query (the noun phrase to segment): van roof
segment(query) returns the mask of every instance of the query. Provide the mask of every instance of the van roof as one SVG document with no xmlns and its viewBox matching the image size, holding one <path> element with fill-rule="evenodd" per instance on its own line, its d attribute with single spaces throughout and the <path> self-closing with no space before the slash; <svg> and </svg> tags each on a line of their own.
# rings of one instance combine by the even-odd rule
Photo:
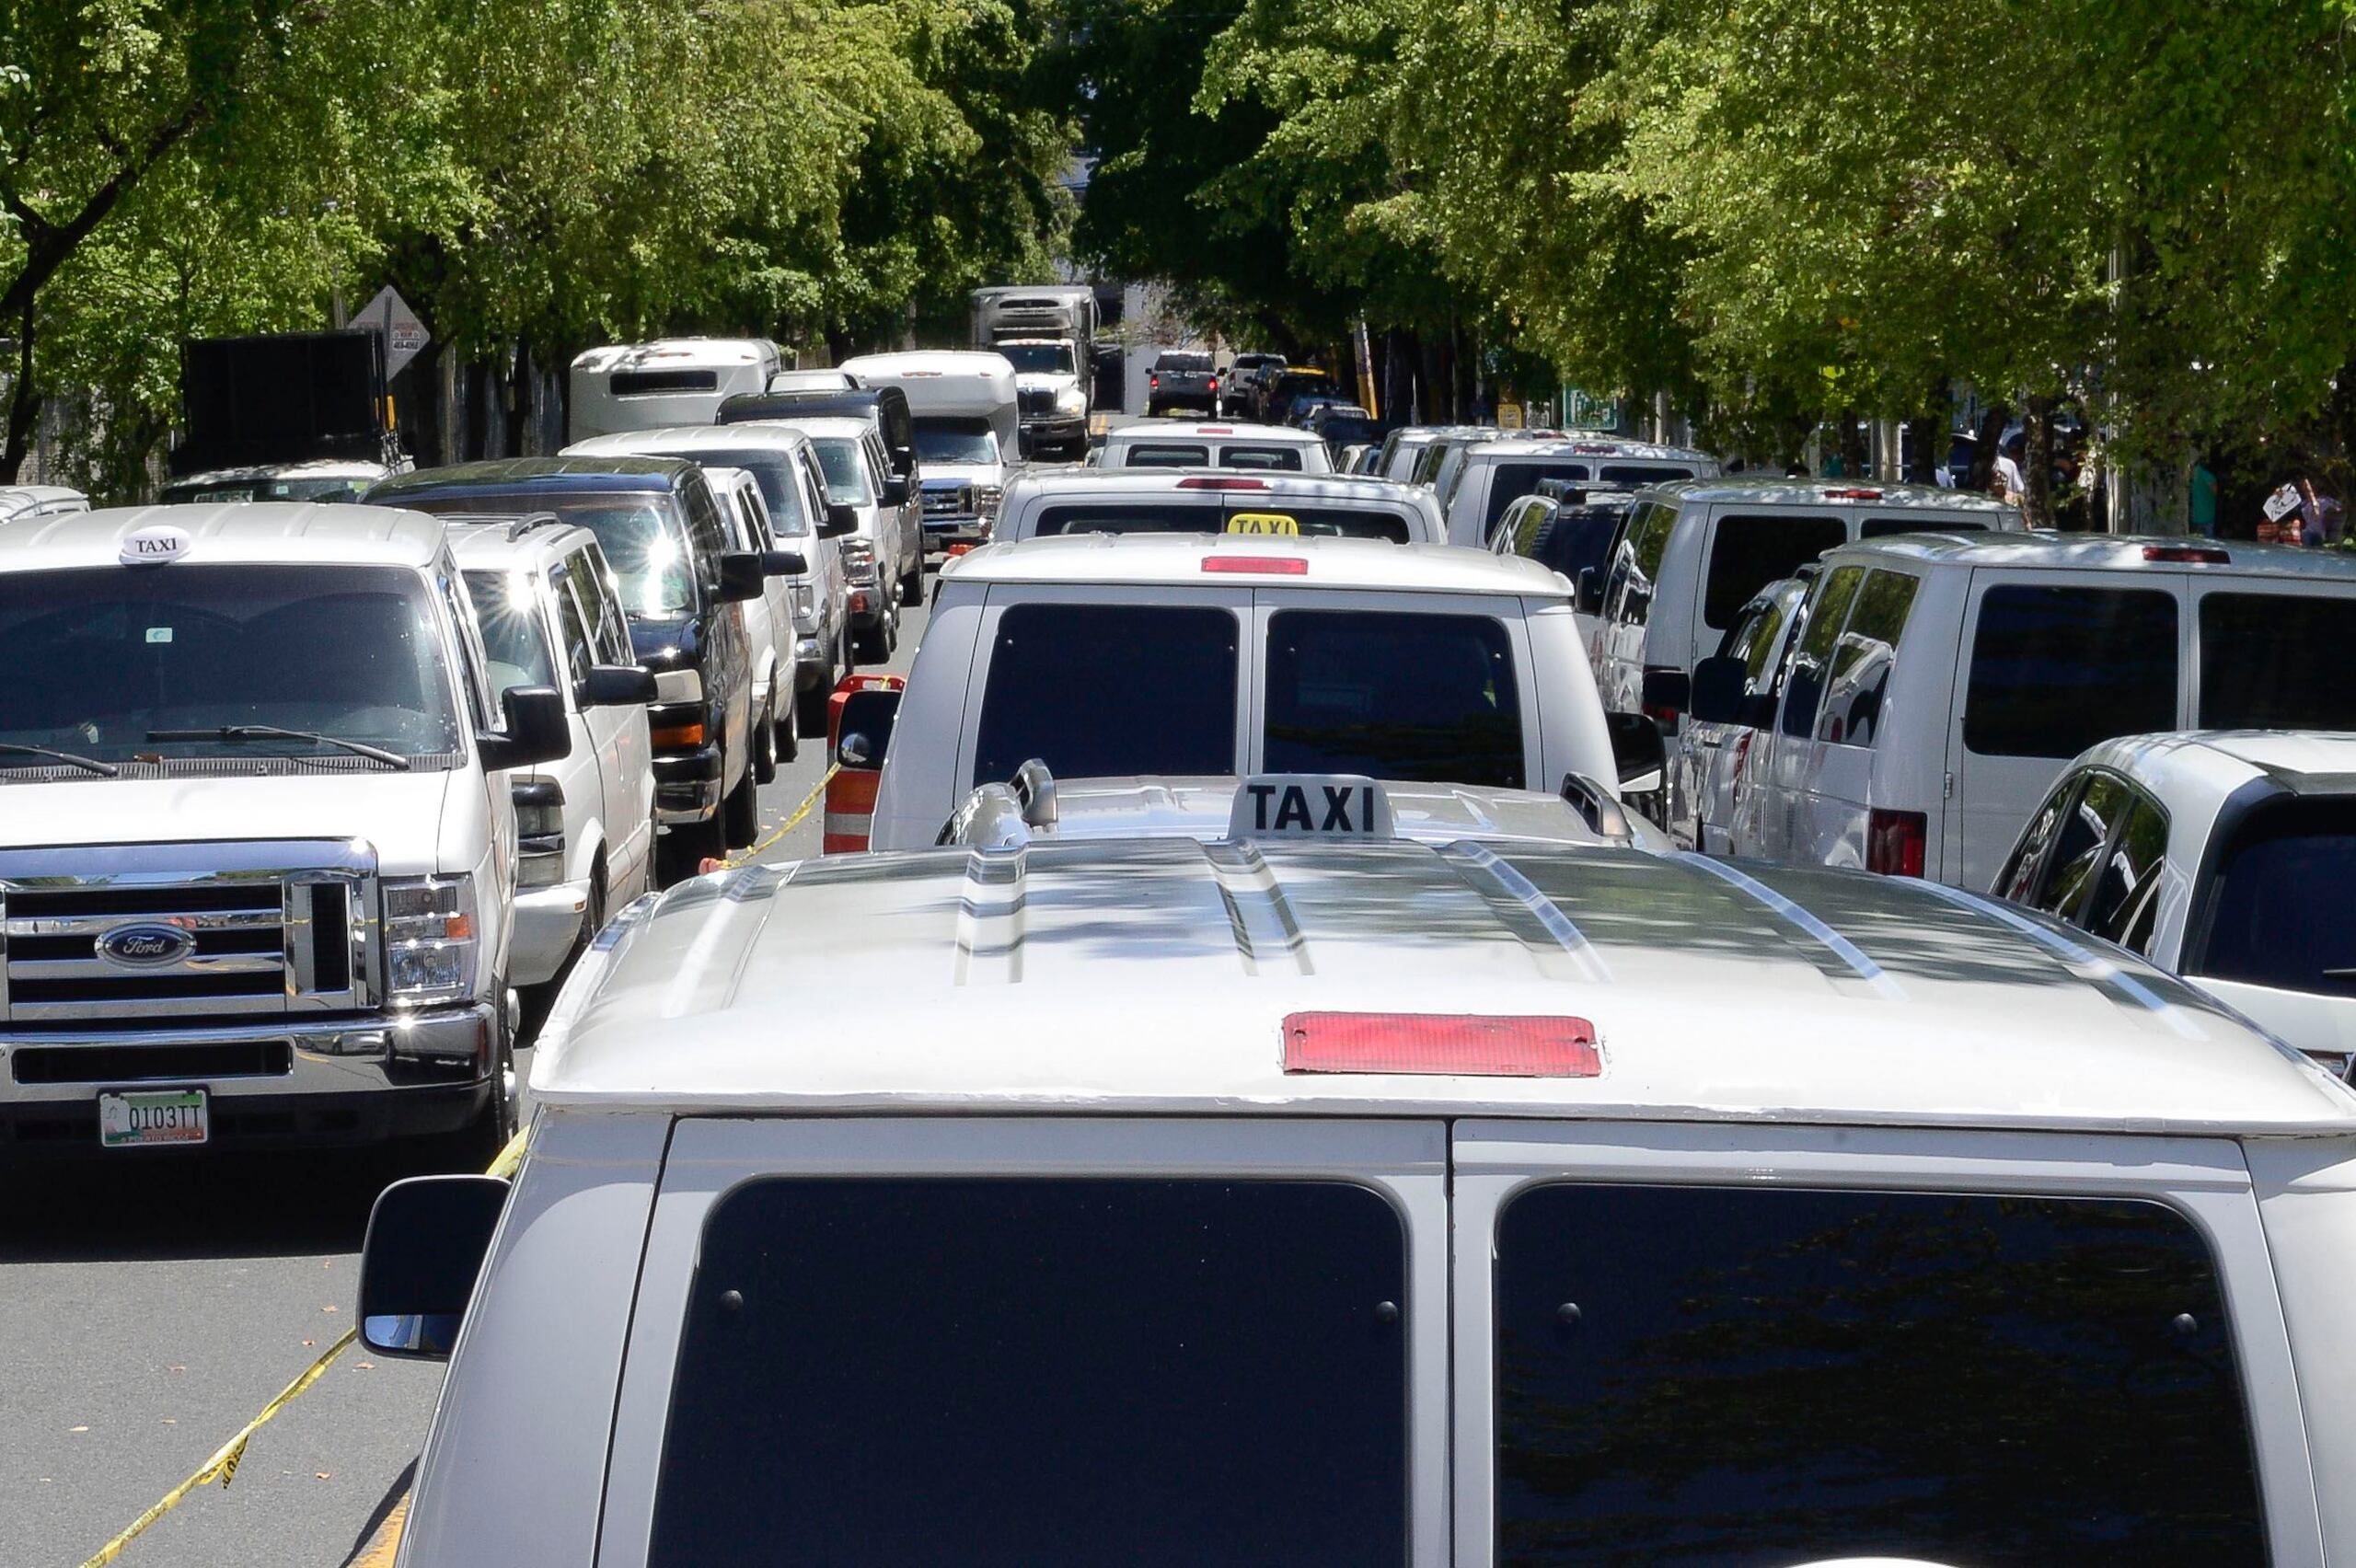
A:
<svg viewBox="0 0 2356 1568">
<path fill-rule="evenodd" d="M 544 515 L 540 518 L 484 517 L 478 520 L 457 517 L 445 519 L 454 557 L 461 567 L 502 568 L 513 564 L 557 559 L 596 537 L 588 528 Z"/>
<path fill-rule="evenodd" d="M 866 381 L 878 377 L 898 379 L 912 376 L 925 378 L 953 375 L 1011 376 L 1012 365 L 1003 355 L 988 351 L 918 351 L 865 355 L 847 360 L 838 367 Z"/>
<path fill-rule="evenodd" d="M 1932 884 L 1846 872 L 1575 847 L 1158 839 L 849 857 L 701 877 L 633 905 L 596 940 L 540 1038 L 531 1090 L 549 1104 L 710 1110 L 1576 1116 L 1594 1120 L 1776 1122 L 2348 1136 L 2356 1127 L 2356 1093 L 2175 978 L 2038 917 Z M 1586 1078 L 1284 1072 L 1288 1019 L 1320 1012 L 1430 1019 L 1568 1017 L 1591 1024 L 1601 1068 Z"/>
<path fill-rule="evenodd" d="M 1646 486 L 1642 493 L 1719 504 L 1813 504 L 1840 508 L 1867 508 L 1879 511 L 1911 508 L 2017 514 L 2017 510 L 1986 494 L 1917 484 L 1746 475 L 1723 478 L 1672 481 Z"/>
<path fill-rule="evenodd" d="M 439 519 L 417 513 L 352 502 L 261 502 L 163 505 L 69 513 L 0 525 L 0 572 L 117 564 L 124 537 L 141 529 L 167 526 L 184 530 L 193 541 L 186 561 L 395 564 L 419 568 L 435 561 L 444 547 L 445 526 Z"/>
<path fill-rule="evenodd" d="M 799 421 L 791 425 L 780 421 L 748 421 L 722 425 L 708 424 L 653 428 L 605 434 L 565 446 L 561 455 L 674 455 L 684 452 L 740 450 L 768 446 L 789 450 L 806 440 Z"/>
<path fill-rule="evenodd" d="M 1054 468 L 1027 468 L 1009 480 L 1010 493 L 1019 485 L 1022 493 L 1038 492 L 1057 496 L 1091 492 L 1124 496 L 1188 490 L 1215 493 L 1251 494 L 1265 490 L 1272 494 L 1347 501 L 1385 501 L 1420 507 L 1429 492 L 1423 488 L 1370 476 L 1273 470 L 1146 467 L 1089 467 L 1068 466 Z"/>
<path fill-rule="evenodd" d="M 765 340 L 687 337 L 655 340 L 633 344 L 603 345 L 581 352 L 571 363 L 571 370 L 595 375 L 659 365 L 676 366 L 725 366 L 759 363 L 781 356 L 776 345 Z"/>
<path fill-rule="evenodd" d="M 2272 786 L 2275 792 L 2301 795 L 2356 795 L 2356 733 L 2342 732 L 2246 730 L 2183 732 L 2120 736 L 2091 747 L 2075 764 L 2108 767 L 2139 780 L 2172 803 L 2196 804 L 2212 812 L 2229 796 L 2257 780 Z"/>
<path fill-rule="evenodd" d="M 657 492 L 673 490 L 699 469 L 691 463 L 668 457 L 623 455 L 566 455 L 497 459 L 420 469 L 381 480 L 367 492 L 370 505 L 396 505 L 399 497 L 465 491 L 499 492 L 527 489 L 569 493 Z"/>
<path fill-rule="evenodd" d="M 1553 457 L 1588 456 L 1715 465 L 1717 459 L 1700 450 L 1625 440 L 1614 437 L 1570 434 L 1497 432 L 1474 444 L 1467 457 L 1536 455 Z"/>
<path fill-rule="evenodd" d="M 1192 441 L 1217 438 L 1253 443 L 1310 446 L 1322 444 L 1322 438 L 1313 432 L 1294 427 L 1268 425 L 1236 421 L 1186 421 L 1150 420 L 1114 427 L 1106 432 L 1105 442 L 1167 441 Z"/>
<path fill-rule="evenodd" d="M 1862 552 L 1926 562 L 1950 562 L 1974 568 L 2014 567 L 2050 570 L 2192 571 L 2204 574 L 2356 581 L 2356 557 L 2336 550 L 2186 536 L 2118 536 L 2030 531 L 1944 536 L 1900 536 L 1841 546 L 1837 552 L 1844 559 Z M 2201 563 L 2146 556 L 2149 551 L 2189 551 L 2223 553 L 2223 562 Z"/>
<path fill-rule="evenodd" d="M 1565 599 L 1571 590 L 1558 574 L 1532 560 L 1438 544 L 1405 544 L 1353 537 L 1088 534 L 989 544 L 948 562 L 941 571 L 944 584 L 1013 582 L 1209 586 L 1497 594 Z M 1305 572 L 1262 574 L 1209 567 L 1204 563 L 1218 557 L 1306 560 Z"/>
</svg>

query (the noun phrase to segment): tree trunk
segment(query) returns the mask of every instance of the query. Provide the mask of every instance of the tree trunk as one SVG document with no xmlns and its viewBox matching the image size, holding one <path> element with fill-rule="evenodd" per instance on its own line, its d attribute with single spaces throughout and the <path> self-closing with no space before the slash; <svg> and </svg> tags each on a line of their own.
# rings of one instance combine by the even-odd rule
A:
<svg viewBox="0 0 2356 1568">
<path fill-rule="evenodd" d="M 509 370 L 506 406 L 505 456 L 527 456 L 526 440 L 531 420 L 534 366 L 528 345 L 519 344 L 507 356 Z"/>
<path fill-rule="evenodd" d="M 40 400 L 33 375 L 35 314 L 33 298 L 29 293 L 24 301 L 20 316 L 17 374 L 10 404 L 5 454 L 0 454 L 0 482 L 17 483 L 39 418 Z"/>
<path fill-rule="evenodd" d="M 2024 447 L 2022 462 L 2025 499 L 2025 520 L 2031 528 L 2050 529 L 2054 526 L 2055 513 L 2052 483 L 2053 445 L 2051 419 L 2054 400 L 2048 395 L 2032 393 L 2026 399 L 2024 417 Z"/>
<path fill-rule="evenodd" d="M 1935 483 L 1935 468 L 1945 462 L 1950 441 L 1953 403 L 1952 384 L 1944 376 L 1935 379 L 1914 421 L 1912 447 L 1905 467 L 1905 478 L 1911 482 L 1927 485 Z"/>
<path fill-rule="evenodd" d="M 1976 435 L 1975 448 L 1967 483 L 1958 487 L 1982 493 L 1988 492 L 1992 484 L 1999 441 L 2006 425 L 2010 422 L 2011 411 L 2008 405 L 1999 402 L 1983 408 Z"/>
<path fill-rule="evenodd" d="M 1837 449 L 1841 461 L 1842 477 L 1852 481 L 1865 478 L 1867 467 L 1867 447 L 1861 423 L 1854 409 L 1842 409 L 1837 419 Z"/>
</svg>

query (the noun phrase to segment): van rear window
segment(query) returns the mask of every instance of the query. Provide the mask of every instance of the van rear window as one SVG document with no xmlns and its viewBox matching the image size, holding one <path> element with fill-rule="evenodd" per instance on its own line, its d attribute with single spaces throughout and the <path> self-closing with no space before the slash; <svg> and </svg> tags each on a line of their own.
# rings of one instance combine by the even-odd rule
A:
<svg viewBox="0 0 2356 1568">
<path fill-rule="evenodd" d="M 2356 729 L 2356 686 L 2345 678 L 2344 663 L 2356 644 L 2356 597 L 2212 592 L 2201 597 L 2200 607 L 2201 693 L 2199 723 L 2204 728 Z"/>
<path fill-rule="evenodd" d="M 2268 1554 L 2243 1389 L 2214 1263 L 2194 1225 L 2168 1206 L 2127 1199 L 1560 1184 L 1526 1190 L 1502 1211 L 1496 1238 L 1496 1561 L 1502 1565 L 1772 1565 L 1882 1558 L 2004 1568 L 2096 1563 L 2211 1568 L 2265 1562 Z"/>
<path fill-rule="evenodd" d="M 1235 742 L 1239 625 L 1234 612 L 1223 607 L 1033 604 L 1010 606 L 999 621 L 978 724 L 974 784 L 1008 779 L 1026 759 L 1043 758 L 1058 778 L 1143 775 L 1224 775 L 1238 772 Z"/>
<path fill-rule="evenodd" d="M 1794 575 L 1797 568 L 1817 559 L 1820 554 L 1847 541 L 1845 521 L 1836 516 L 1734 514 L 1717 520 L 1705 577 L 1703 608 L 1703 623 L 1715 631 L 1728 628 L 1743 605 L 1769 582 Z"/>
<path fill-rule="evenodd" d="M 1548 462 L 1500 462 L 1494 465 L 1490 478 L 1490 488 L 1482 520 L 1482 535 L 1484 538 L 1514 501 L 1537 491 L 1541 483 L 1548 479 L 1586 480 L 1591 470 L 1585 462 L 1552 461 Z"/>
<path fill-rule="evenodd" d="M 1387 779 L 1521 789 L 1524 781 L 1523 744 L 1512 644 L 1501 621 L 1483 616 L 1288 609 L 1273 615 L 1268 631 L 1265 767 L 1267 771 L 1357 773 Z"/>
<path fill-rule="evenodd" d="M 1230 500 L 1204 502 L 1107 501 L 1073 502 L 1042 509 L 1034 530 L 1041 536 L 1068 534 L 1212 534 L 1227 531 L 1230 517 L 1239 513 L 1279 515 L 1292 519 L 1291 532 L 1305 536 L 1369 538 L 1396 543 L 1408 543 L 1409 526 L 1400 514 L 1383 511 L 1305 504 L 1299 497 L 1250 497 L 1249 492 L 1228 492 Z"/>
<path fill-rule="evenodd" d="M 1195 445 L 1136 443 L 1125 447 L 1121 467 L 1176 468 L 1207 467 L 1210 459 L 1207 445 Z"/>
<path fill-rule="evenodd" d="M 1302 448 L 1297 445 L 1225 445 L 1220 449 L 1218 466 L 1229 469 L 1276 472 L 1298 472 L 1303 469 Z"/>
<path fill-rule="evenodd" d="M 710 370 L 616 371 L 608 377 L 608 389 L 613 396 L 621 397 L 706 392 L 718 390 L 718 374 Z"/>
<path fill-rule="evenodd" d="M 2347 796 L 2274 804 L 2253 814 L 2238 827 L 2223 853 L 2205 911 L 2196 911 L 2194 937 L 2183 973 L 2278 988 L 2356 997 L 2356 801 Z"/>
<path fill-rule="evenodd" d="M 705 1226 L 678 1354 L 646 1561 L 653 1568 L 767 1563 L 1022 1564 L 1028 1568 L 1199 1568 L 1205 1564 L 1404 1564 L 1407 1543 L 1405 1296 L 1404 1231 L 1389 1202 L 1367 1187 L 1317 1181 L 770 1178 L 738 1187 L 716 1203 Z"/>
<path fill-rule="evenodd" d="M 2101 741 L 2125 734 L 2177 729 L 2177 601 L 2166 592 L 2012 584 L 1990 588 L 1982 598 L 1973 641 L 1964 721 L 1964 744 L 1978 755 L 2069 758 Z"/>
</svg>

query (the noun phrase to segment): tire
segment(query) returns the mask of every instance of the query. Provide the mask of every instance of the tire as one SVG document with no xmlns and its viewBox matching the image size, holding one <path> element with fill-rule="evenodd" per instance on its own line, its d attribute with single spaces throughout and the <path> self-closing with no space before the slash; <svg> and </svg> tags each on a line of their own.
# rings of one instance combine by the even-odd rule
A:
<svg viewBox="0 0 2356 1568">
<path fill-rule="evenodd" d="M 482 1173 L 502 1150 L 516 1129 L 514 1085 L 514 1043 L 502 1019 L 487 1105 L 470 1121 L 458 1128 L 420 1140 L 420 1151 L 432 1170 L 442 1173 Z"/>
<path fill-rule="evenodd" d="M 854 631 L 853 664 L 881 664 L 888 660 L 892 649 L 886 638 L 890 628 L 888 620 L 880 620 L 875 627 Z"/>
<path fill-rule="evenodd" d="M 919 554 L 915 567 L 901 577 L 899 583 L 900 603 L 904 607 L 921 605 L 924 597 L 923 580 L 924 576 L 923 557 Z"/>
<path fill-rule="evenodd" d="M 710 819 L 698 824 L 677 824 L 665 829 L 657 840 L 655 879 L 658 889 L 666 889 L 697 875 L 701 861 L 708 858 L 722 858 L 727 853 L 721 826 L 725 806 Z"/>
<path fill-rule="evenodd" d="M 826 731 L 828 701 L 837 678 L 834 670 L 829 670 L 829 678 L 811 689 L 797 693 L 794 709 L 794 727 L 801 738 L 824 739 Z"/>
<path fill-rule="evenodd" d="M 756 719 L 748 743 L 751 753 L 748 767 L 749 774 L 757 785 L 766 785 L 775 780 L 778 769 L 777 731 L 772 709 L 766 709 Z"/>
<path fill-rule="evenodd" d="M 728 849 L 748 848 L 756 841 L 758 835 L 758 812 L 757 781 L 749 768 L 746 775 L 723 801 L 720 813 L 722 841 Z"/>
<path fill-rule="evenodd" d="M 778 719 L 774 713 L 771 717 L 772 750 L 779 762 L 791 762 L 799 758 L 800 742 L 798 726 L 800 722 L 799 703 L 797 698 L 796 706 L 784 720 Z"/>
</svg>

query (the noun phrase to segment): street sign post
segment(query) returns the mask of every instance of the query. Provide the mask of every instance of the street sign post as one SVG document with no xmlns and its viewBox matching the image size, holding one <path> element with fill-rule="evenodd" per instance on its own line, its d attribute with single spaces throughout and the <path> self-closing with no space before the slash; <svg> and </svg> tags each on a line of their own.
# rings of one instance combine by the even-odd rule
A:
<svg viewBox="0 0 2356 1568">
<path fill-rule="evenodd" d="M 387 285 L 363 310 L 356 324 L 380 334 L 384 340 L 386 376 L 388 382 L 431 342 L 431 336 L 424 325 L 393 287 Z"/>
</svg>

